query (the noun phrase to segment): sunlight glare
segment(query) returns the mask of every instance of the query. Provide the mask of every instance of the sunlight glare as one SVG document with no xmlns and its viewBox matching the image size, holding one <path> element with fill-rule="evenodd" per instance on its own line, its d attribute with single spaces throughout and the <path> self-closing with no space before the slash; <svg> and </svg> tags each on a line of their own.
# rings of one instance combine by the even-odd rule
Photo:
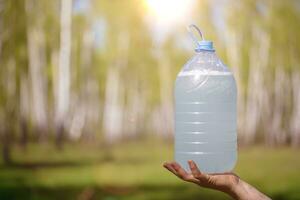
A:
<svg viewBox="0 0 300 200">
<path fill-rule="evenodd" d="M 166 25 L 171 25 L 179 22 L 183 22 L 189 15 L 191 11 L 194 1 L 195 0 L 146 0 L 150 13 L 159 23 Z"/>
</svg>

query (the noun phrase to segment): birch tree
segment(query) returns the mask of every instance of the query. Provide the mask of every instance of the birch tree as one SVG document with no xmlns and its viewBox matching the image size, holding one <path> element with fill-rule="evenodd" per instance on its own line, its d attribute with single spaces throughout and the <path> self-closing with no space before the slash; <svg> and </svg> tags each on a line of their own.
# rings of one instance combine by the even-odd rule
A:
<svg viewBox="0 0 300 200">
<path fill-rule="evenodd" d="M 45 52 L 45 38 L 44 33 L 41 28 L 42 23 L 41 18 L 37 19 L 35 18 L 39 15 L 40 11 L 33 6 L 38 2 L 31 0 L 26 0 L 26 12 L 28 21 L 27 28 L 27 37 L 28 45 L 27 43 L 28 53 L 29 69 L 30 73 L 29 80 L 31 80 L 31 91 L 30 89 L 32 96 L 31 101 L 31 105 L 34 125 L 37 129 L 38 137 L 41 137 L 45 139 L 45 135 L 47 131 L 47 104 L 46 100 L 47 90 L 45 83 L 46 82 L 45 78 L 46 78 L 44 71 L 46 65 Z"/>
<path fill-rule="evenodd" d="M 68 114 L 70 101 L 70 72 L 71 50 L 71 32 L 72 10 L 72 0 L 61 0 L 60 33 L 60 42 L 59 59 L 57 79 L 58 82 L 55 96 L 56 104 L 56 118 L 55 116 L 57 135 L 57 144 L 61 149 L 62 145 L 64 136 L 66 119 Z"/>
<path fill-rule="evenodd" d="M 117 44 L 119 44 L 116 60 L 113 64 L 110 64 L 108 71 L 106 83 L 105 98 L 104 105 L 103 124 L 106 141 L 109 143 L 113 143 L 115 140 L 119 140 L 122 136 L 124 107 L 124 89 L 122 81 L 122 77 L 119 70 L 127 68 L 128 62 L 128 52 L 130 41 L 130 37 L 128 32 L 120 32 L 118 36 Z"/>
</svg>

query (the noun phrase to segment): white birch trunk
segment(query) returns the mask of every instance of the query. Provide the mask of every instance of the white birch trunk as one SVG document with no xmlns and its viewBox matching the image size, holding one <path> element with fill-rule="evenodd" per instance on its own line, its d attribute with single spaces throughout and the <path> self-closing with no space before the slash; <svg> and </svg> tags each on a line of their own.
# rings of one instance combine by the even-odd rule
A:
<svg viewBox="0 0 300 200">
<path fill-rule="evenodd" d="M 27 37 L 28 45 L 27 43 L 29 62 L 29 70 L 30 74 L 29 75 L 31 83 L 31 105 L 34 125 L 40 133 L 38 134 L 46 134 L 47 118 L 47 103 L 46 101 L 47 91 L 45 79 L 46 78 L 45 74 L 44 69 L 46 65 L 45 56 L 45 35 L 41 28 L 40 22 L 38 19 L 36 24 L 31 24 L 30 19 L 33 18 L 32 14 L 34 6 L 34 2 L 30 0 L 26 0 L 26 10 L 29 21 L 27 25 Z M 39 135 L 43 137 L 45 135 Z"/>
<path fill-rule="evenodd" d="M 128 53 L 130 42 L 130 36 L 128 32 L 121 32 L 118 37 L 118 43 L 119 47 L 116 58 L 116 62 L 115 66 L 109 66 L 106 82 L 105 96 L 104 107 L 103 121 L 103 125 L 105 136 L 105 138 L 108 143 L 112 143 L 119 140 L 122 137 L 124 125 L 124 91 L 125 87 L 123 86 L 122 79 L 120 72 L 120 70 L 126 68 L 128 65 Z"/>
<path fill-rule="evenodd" d="M 122 99 L 120 85 L 120 75 L 118 69 L 113 67 L 110 67 L 108 71 L 106 86 L 105 100 L 104 109 L 103 121 L 104 125 L 105 138 L 108 143 L 113 143 L 121 137 L 122 133 L 123 123 L 122 125 L 123 116 L 123 112 Z"/>
<path fill-rule="evenodd" d="M 30 104 L 30 89 L 29 82 L 26 76 L 24 75 L 21 76 L 20 95 L 20 115 L 21 119 L 27 119 L 28 121 L 28 117 L 30 116 L 31 105 Z"/>
<path fill-rule="evenodd" d="M 98 125 L 99 119 L 100 108 L 99 89 L 98 84 L 96 78 L 92 72 L 91 66 L 92 62 L 92 52 L 93 44 L 95 40 L 95 35 L 91 30 L 87 30 L 84 34 L 83 41 L 83 49 L 82 62 L 81 64 L 84 75 L 83 79 L 84 81 L 83 91 L 81 93 L 81 100 L 84 105 L 86 113 L 86 122 L 83 130 L 88 138 L 94 138 L 96 130 L 98 130 L 97 123 Z"/>
<path fill-rule="evenodd" d="M 237 34 L 233 31 L 227 29 L 227 31 L 225 31 L 225 37 L 226 53 L 228 60 L 228 64 L 231 68 L 234 75 L 236 81 L 238 94 L 237 99 L 237 126 L 238 134 L 242 136 L 243 137 L 245 137 L 245 128 L 246 124 L 245 119 L 245 92 L 243 88 L 242 87 L 243 83 L 241 77 L 241 73 L 240 68 L 242 68 L 241 63 L 241 59 L 240 54 L 241 44 L 240 39 Z"/>
<path fill-rule="evenodd" d="M 254 33 L 254 40 L 259 40 L 260 42 L 251 46 L 250 52 L 249 75 L 247 87 L 247 96 L 245 118 L 245 136 L 246 143 L 254 142 L 255 137 L 258 131 L 259 126 L 261 125 L 261 121 L 264 117 L 264 113 L 268 111 L 268 99 L 269 93 L 266 87 L 266 79 L 268 75 L 266 69 L 269 59 L 269 44 L 270 42 L 267 34 L 262 31 L 254 31 L 259 29 L 257 27 L 253 27 Z"/>
<path fill-rule="evenodd" d="M 45 46 L 44 45 L 44 38 L 43 34 L 40 30 L 33 28 L 29 28 L 27 34 L 28 42 L 29 62 L 30 76 L 32 92 L 31 106 L 33 115 L 33 120 L 38 129 L 41 131 L 45 128 L 47 124 L 46 105 L 46 92 L 47 92 L 44 79 L 45 77 L 43 70 L 45 66 L 44 51 Z"/>
<path fill-rule="evenodd" d="M 286 141 L 286 131 L 283 126 L 284 126 L 283 123 L 285 104 L 288 100 L 289 96 L 289 88 L 286 86 L 288 81 L 288 78 L 285 71 L 282 68 L 282 66 L 277 66 L 275 70 L 275 80 L 273 80 L 273 86 L 274 104 L 272 107 L 271 116 L 269 116 L 270 120 L 270 123 L 266 124 L 268 126 L 267 135 L 267 142 L 269 145 L 282 144 Z"/>
<path fill-rule="evenodd" d="M 72 0 L 62 0 L 61 6 L 60 29 L 61 27 L 60 36 L 60 46 L 57 77 L 57 81 L 58 81 L 57 85 L 56 103 L 56 111 L 55 115 L 56 121 L 56 126 L 59 128 L 63 127 L 69 110 L 70 98 L 70 71 L 71 49 L 71 29 L 72 7 Z"/>
<path fill-rule="evenodd" d="M 173 82 L 170 75 L 171 73 L 169 60 L 167 59 L 161 49 L 161 47 L 157 47 L 158 49 L 157 55 L 158 67 L 159 78 L 160 88 L 160 104 L 154 112 L 152 118 L 154 131 L 160 136 L 169 138 L 168 137 L 172 136 L 172 135 L 174 131 L 174 112 L 172 90 L 173 92 Z"/>
<path fill-rule="evenodd" d="M 145 131 L 145 126 L 144 128 L 145 120 L 144 122 L 145 118 L 144 116 L 145 112 L 145 100 L 144 93 L 140 90 L 139 85 L 137 80 L 132 80 L 132 84 L 130 84 L 131 86 L 129 90 L 129 96 L 128 103 L 126 111 L 126 115 L 124 115 L 124 124 L 126 125 L 125 130 L 126 134 L 130 137 L 134 137 L 138 135 L 139 131 Z"/>
<path fill-rule="evenodd" d="M 93 76 L 91 68 L 92 49 L 94 40 L 94 33 L 89 29 L 85 29 L 82 40 L 82 49 L 80 50 L 81 54 L 80 70 L 79 73 L 81 74 L 80 79 L 80 84 L 79 91 L 73 94 L 75 101 L 72 102 L 72 107 L 71 111 L 73 112 L 71 115 L 72 118 L 70 124 L 70 137 L 76 140 L 80 138 L 85 134 L 90 137 L 93 132 L 98 129 L 97 124 L 99 120 L 99 102 L 100 104 L 99 95 L 99 89 L 94 76 Z"/>
</svg>

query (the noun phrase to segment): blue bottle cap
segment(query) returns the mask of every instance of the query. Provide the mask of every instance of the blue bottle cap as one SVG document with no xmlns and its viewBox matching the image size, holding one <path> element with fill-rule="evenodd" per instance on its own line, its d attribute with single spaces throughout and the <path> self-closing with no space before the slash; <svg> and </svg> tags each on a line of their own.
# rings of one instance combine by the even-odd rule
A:
<svg viewBox="0 0 300 200">
<path fill-rule="evenodd" d="M 198 44 L 196 48 L 195 49 L 196 52 L 198 52 L 202 50 L 207 51 L 215 51 L 213 47 L 213 43 L 212 41 L 202 40 L 203 41 L 198 41 Z"/>
</svg>

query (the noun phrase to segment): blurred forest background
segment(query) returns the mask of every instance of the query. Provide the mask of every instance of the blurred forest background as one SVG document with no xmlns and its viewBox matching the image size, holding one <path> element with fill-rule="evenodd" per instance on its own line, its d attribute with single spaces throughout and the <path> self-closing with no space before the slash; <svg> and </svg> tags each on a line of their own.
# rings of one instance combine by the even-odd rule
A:
<svg viewBox="0 0 300 200">
<path fill-rule="evenodd" d="M 300 133 L 300 2 L 296 0 L 275 1 L 269 0 L 245 0 L 241 1 L 225 0 L 123 0 L 0 0 L 0 135 L 2 159 L 0 170 L 0 198 L 12 199 L 86 199 L 191 199 L 202 197 L 222 199 L 227 197 L 180 183 L 160 167 L 161 162 L 172 159 L 173 119 L 173 85 L 177 74 L 183 65 L 193 54 L 193 44 L 186 31 L 186 26 L 191 23 L 199 25 L 207 39 L 214 41 L 217 54 L 233 71 L 238 85 L 238 138 L 241 149 L 237 171 L 242 177 L 250 178 L 250 182 L 259 186 L 275 199 L 299 199 L 300 161 L 299 157 Z M 272 177 L 271 169 L 285 174 Z M 179 189 L 183 191 L 180 196 L 174 195 Z M 120 170 L 129 170 L 120 176 Z M 257 171 L 248 172 L 257 166 Z"/>
</svg>

